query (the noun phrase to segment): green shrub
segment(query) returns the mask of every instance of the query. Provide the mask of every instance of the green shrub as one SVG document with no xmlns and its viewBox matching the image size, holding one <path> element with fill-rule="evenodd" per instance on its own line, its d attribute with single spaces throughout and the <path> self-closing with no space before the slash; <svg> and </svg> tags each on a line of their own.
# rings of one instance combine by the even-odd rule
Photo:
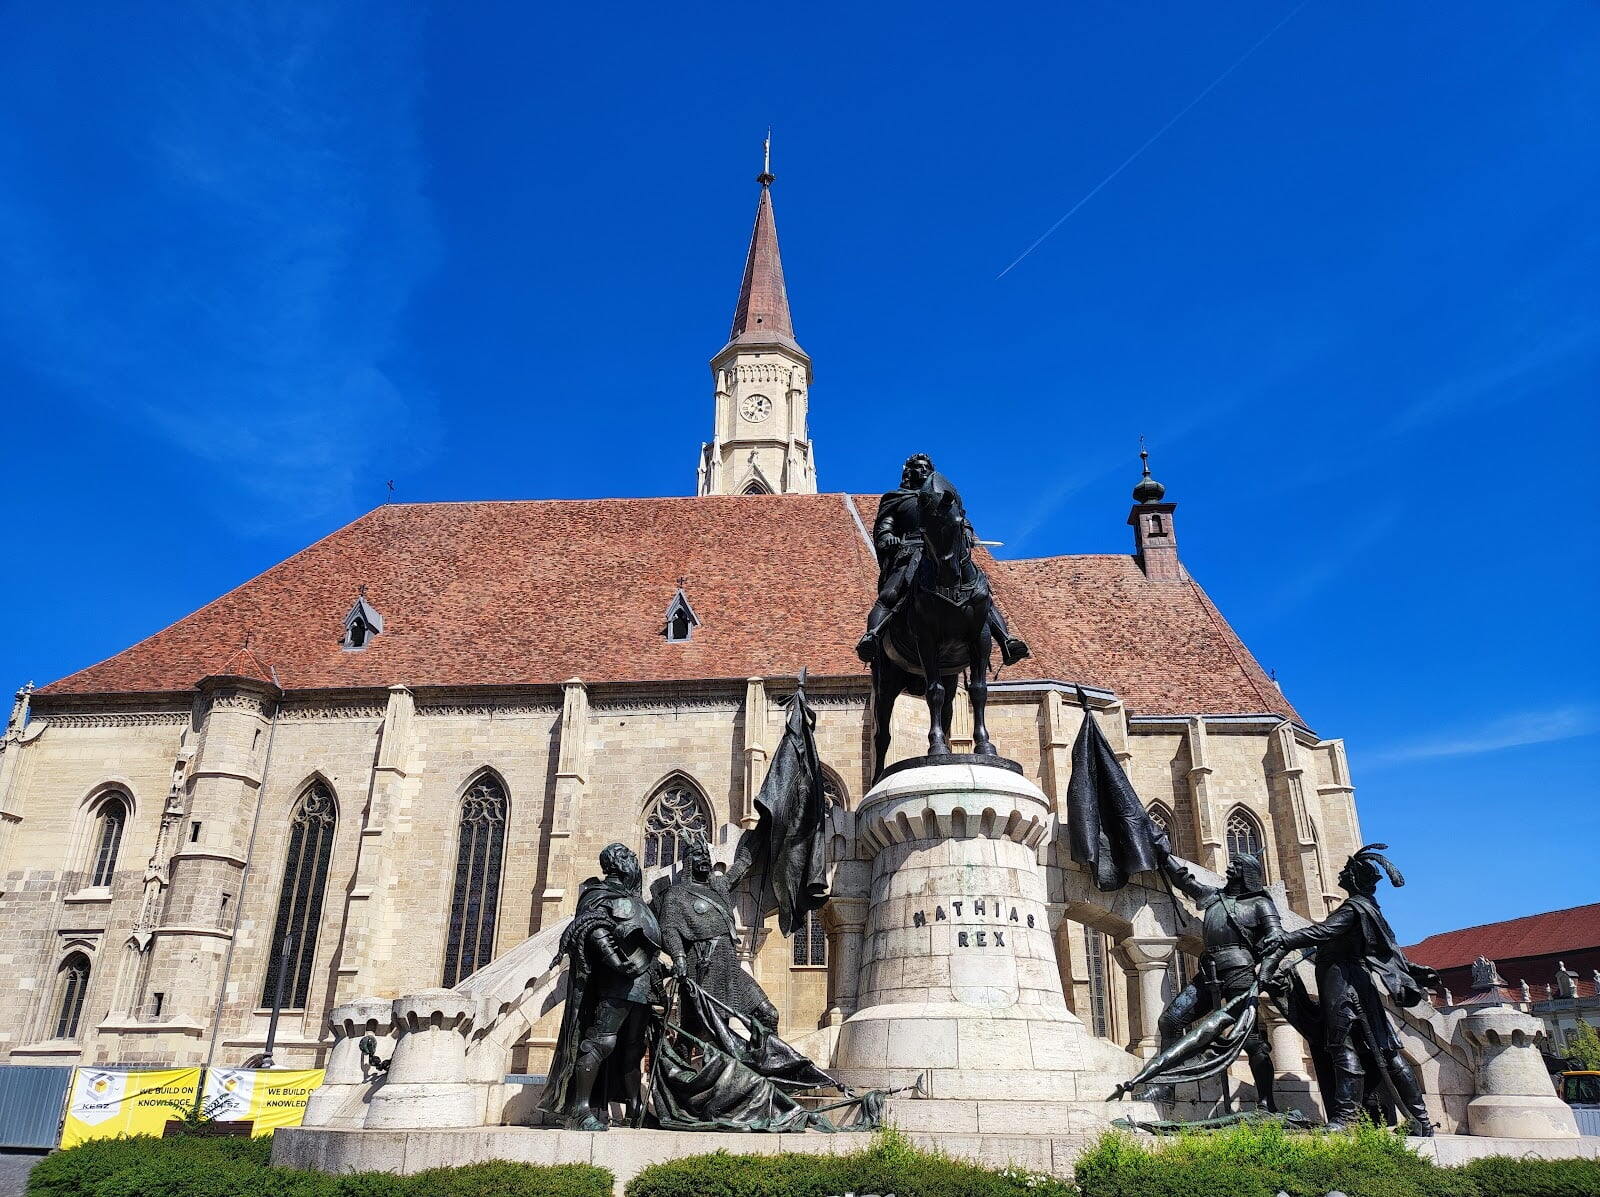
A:
<svg viewBox="0 0 1600 1197">
<path fill-rule="evenodd" d="M 1147 1146 L 1122 1133 L 1106 1134 L 1075 1163 L 1075 1179 L 1083 1197 L 1271 1197 L 1281 1191 L 1296 1197 L 1318 1197 L 1337 1189 L 1352 1197 L 1486 1197 L 1475 1180 L 1456 1170 L 1442 1169 L 1411 1152 L 1401 1139 L 1388 1131 L 1366 1126 L 1344 1134 L 1289 1134 L 1279 1124 L 1245 1125 L 1214 1133 L 1183 1135 Z"/>
<path fill-rule="evenodd" d="M 1474 1182 L 1484 1197 L 1595 1197 L 1600 1194 L 1600 1160 L 1590 1159 L 1543 1160 L 1530 1158 L 1489 1157 L 1470 1162 L 1457 1171 Z"/>
<path fill-rule="evenodd" d="M 28 1197 L 610 1197 L 614 1179 L 607 1170 L 586 1165 L 539 1166 L 498 1162 L 435 1170 L 408 1177 L 379 1172 L 337 1175 L 270 1167 L 270 1138 L 244 1139 L 184 1136 L 165 1140 L 146 1137 L 92 1141 L 46 1157 L 32 1170 L 27 1189 Z"/>
<path fill-rule="evenodd" d="M 537 1166 L 499 1161 L 428 1170 L 407 1178 L 411 1182 L 405 1197 L 611 1197 L 614 1178 L 608 1170 L 584 1164 Z M 347 1197 L 342 1189 L 338 1197 Z"/>
<path fill-rule="evenodd" d="M 627 1184 L 626 1197 L 827 1197 L 849 1193 L 895 1194 L 899 1197 L 1072 1197 L 1074 1187 L 1064 1182 L 1011 1169 L 997 1172 L 913 1148 L 901 1134 L 881 1131 L 864 1150 L 836 1157 L 793 1153 L 778 1155 L 732 1155 L 722 1152 L 667 1161 L 647 1167 Z"/>
</svg>

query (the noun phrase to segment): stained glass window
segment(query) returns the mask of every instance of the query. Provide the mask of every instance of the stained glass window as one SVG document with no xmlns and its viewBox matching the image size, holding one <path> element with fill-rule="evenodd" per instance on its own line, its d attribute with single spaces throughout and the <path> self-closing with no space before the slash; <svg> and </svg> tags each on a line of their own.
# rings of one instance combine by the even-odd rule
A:
<svg viewBox="0 0 1600 1197">
<path fill-rule="evenodd" d="M 459 826 L 457 857 L 444 970 L 444 987 L 449 988 L 492 961 L 504 854 L 508 802 L 503 788 L 497 780 L 487 775 L 471 786 L 463 798 Z"/>
<path fill-rule="evenodd" d="M 1088 973 L 1091 1029 L 1095 1035 L 1104 1038 L 1110 1038 L 1110 1016 L 1109 967 L 1105 934 L 1095 928 L 1084 925 L 1084 939 Z"/>
<path fill-rule="evenodd" d="M 307 1002 L 337 820 L 337 804 L 326 784 L 315 781 L 302 795 L 292 813 L 290 840 L 274 925 L 271 948 L 262 994 L 262 1006 L 270 1006 L 276 998 L 279 969 L 285 970 L 282 999 L 286 1008 L 302 1009 Z"/>
<path fill-rule="evenodd" d="M 710 825 L 704 807 L 696 794 L 685 784 L 675 783 L 663 788 L 652 801 L 648 809 L 644 831 L 644 868 L 670 864 L 685 859 L 688 844 L 695 839 L 710 839 Z"/>
<path fill-rule="evenodd" d="M 127 818 L 128 806 L 122 795 L 113 793 L 102 800 L 96 809 L 94 839 L 94 853 L 89 884 L 96 887 L 109 886 L 113 877 L 120 844 Z"/>
<path fill-rule="evenodd" d="M 1263 882 L 1267 879 L 1267 862 L 1263 847 L 1264 842 L 1260 826 L 1252 815 L 1237 807 L 1228 817 L 1225 827 L 1226 846 L 1230 858 L 1240 855 L 1251 855 L 1260 863 Z"/>
<path fill-rule="evenodd" d="M 792 964 L 796 966 L 821 966 L 827 963 L 825 929 L 819 911 L 813 910 L 808 913 L 803 923 L 795 929 L 792 939 Z"/>
<path fill-rule="evenodd" d="M 55 1036 L 59 1039 L 71 1039 L 77 1037 L 90 974 L 90 962 L 83 953 L 74 953 L 65 960 L 59 971 L 59 1000 Z"/>
</svg>

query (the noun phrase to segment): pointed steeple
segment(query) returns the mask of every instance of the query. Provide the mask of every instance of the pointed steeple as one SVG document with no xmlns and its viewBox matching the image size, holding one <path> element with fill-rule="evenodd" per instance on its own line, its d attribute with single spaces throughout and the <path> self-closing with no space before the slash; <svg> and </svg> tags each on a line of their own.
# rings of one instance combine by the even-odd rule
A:
<svg viewBox="0 0 1600 1197">
<path fill-rule="evenodd" d="M 730 337 L 729 345 L 776 344 L 802 352 L 795 338 L 786 289 L 771 195 L 771 184 L 776 180 L 770 169 L 770 156 L 768 152 L 762 173 L 756 177 L 761 189 Z"/>
<path fill-rule="evenodd" d="M 761 188 L 730 338 L 709 362 L 715 385 L 713 437 L 702 445 L 697 473 L 697 493 L 704 495 L 816 494 L 816 468 L 808 428 L 808 395 L 812 377 L 812 361 L 795 340 L 772 206 L 769 131 L 759 183 Z"/>
</svg>

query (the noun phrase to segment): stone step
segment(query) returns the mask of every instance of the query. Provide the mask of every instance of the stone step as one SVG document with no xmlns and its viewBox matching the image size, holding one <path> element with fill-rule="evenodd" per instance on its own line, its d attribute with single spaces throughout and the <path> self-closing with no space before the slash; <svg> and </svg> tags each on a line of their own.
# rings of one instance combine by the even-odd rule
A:
<svg viewBox="0 0 1600 1197">
<path fill-rule="evenodd" d="M 981 1100 L 898 1097 L 888 1100 L 886 1118 L 890 1124 L 906 1132 L 992 1135 L 1096 1136 L 1105 1130 L 1112 1119 L 1125 1117 L 1150 1122 L 1161 1116 L 1152 1102 Z"/>
</svg>

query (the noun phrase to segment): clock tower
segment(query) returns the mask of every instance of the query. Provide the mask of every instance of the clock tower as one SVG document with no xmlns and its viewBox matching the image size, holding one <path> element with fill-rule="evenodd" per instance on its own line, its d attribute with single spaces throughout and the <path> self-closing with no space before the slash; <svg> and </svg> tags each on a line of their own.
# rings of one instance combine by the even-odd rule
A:
<svg viewBox="0 0 1600 1197">
<path fill-rule="evenodd" d="M 702 445 L 698 474 L 698 495 L 816 493 L 816 470 L 806 422 L 812 361 L 795 340 L 777 237 L 770 187 L 775 177 L 766 166 L 757 178 L 761 189 L 730 338 L 710 362 L 715 391 L 713 440 Z"/>
</svg>

